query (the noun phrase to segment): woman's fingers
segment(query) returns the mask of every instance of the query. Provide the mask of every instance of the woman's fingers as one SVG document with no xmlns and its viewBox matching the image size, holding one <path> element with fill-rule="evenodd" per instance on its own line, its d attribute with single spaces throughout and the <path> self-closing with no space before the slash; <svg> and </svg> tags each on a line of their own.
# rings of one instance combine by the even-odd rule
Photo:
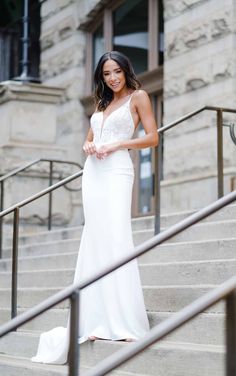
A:
<svg viewBox="0 0 236 376">
<path fill-rule="evenodd" d="M 96 152 L 96 155 L 98 159 L 103 159 L 108 156 L 108 153 L 109 155 L 107 148 L 108 150 L 107 146 L 102 145 L 104 146 L 99 147 Z"/>
<path fill-rule="evenodd" d="M 99 148 L 96 152 L 96 155 L 98 159 L 103 159 L 108 156 L 109 153 L 107 151 L 105 147 L 103 147 Z"/>
<path fill-rule="evenodd" d="M 97 153 L 96 155 L 98 159 L 103 159 L 107 157 L 109 155 L 106 153 Z"/>
<path fill-rule="evenodd" d="M 91 155 L 95 153 L 96 152 L 96 148 L 93 142 L 88 142 L 88 141 L 84 143 L 83 148 L 84 152 L 89 155 Z"/>
<path fill-rule="evenodd" d="M 99 159 L 103 159 L 107 157 L 111 152 L 110 148 L 106 145 L 101 146 L 97 148 L 93 142 L 86 141 L 83 146 L 83 150 L 87 155 L 91 155 L 96 154 L 96 157 Z"/>
</svg>

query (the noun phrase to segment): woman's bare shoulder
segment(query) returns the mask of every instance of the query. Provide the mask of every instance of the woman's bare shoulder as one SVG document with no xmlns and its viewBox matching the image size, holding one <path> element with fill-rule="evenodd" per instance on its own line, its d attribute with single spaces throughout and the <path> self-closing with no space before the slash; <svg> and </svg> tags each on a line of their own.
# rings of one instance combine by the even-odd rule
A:
<svg viewBox="0 0 236 376">
<path fill-rule="evenodd" d="M 146 91 L 142 89 L 137 89 L 139 90 L 135 90 L 134 94 L 133 92 L 133 97 L 134 101 L 133 99 L 134 104 L 138 105 L 142 103 L 143 104 L 147 102 L 151 102 L 150 101 L 149 97 Z"/>
<path fill-rule="evenodd" d="M 138 89 L 134 91 L 133 96 L 135 99 L 139 100 L 148 99 L 149 97 L 146 91 L 142 89 Z"/>
</svg>

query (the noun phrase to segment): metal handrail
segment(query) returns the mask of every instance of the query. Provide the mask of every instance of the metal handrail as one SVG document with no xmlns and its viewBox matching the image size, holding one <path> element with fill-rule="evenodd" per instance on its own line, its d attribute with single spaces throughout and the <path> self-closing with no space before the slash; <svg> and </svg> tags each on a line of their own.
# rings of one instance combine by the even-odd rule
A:
<svg viewBox="0 0 236 376">
<path fill-rule="evenodd" d="M 206 110 L 213 111 L 219 111 L 231 113 L 236 113 L 236 109 L 232 109 L 224 107 L 210 106 L 206 106 L 208 105 L 201 107 L 198 109 L 188 113 L 189 114 L 184 115 L 172 122 L 162 127 L 157 131 L 161 133 L 162 133 L 169 129 L 170 129 L 176 125 L 180 124 L 181 123 L 186 120 L 187 120 L 200 113 Z"/>
<path fill-rule="evenodd" d="M 82 167 L 79 163 L 75 162 L 55 159 L 50 159 L 40 158 L 32 161 L 28 162 L 21 166 L 11 171 L 0 177 L 0 187 L 1 191 L 0 200 L 0 211 L 1 213 L 4 209 L 4 184 L 7 179 L 16 175 L 24 171 L 30 167 L 41 162 L 48 162 L 49 164 L 49 186 L 51 186 L 53 181 L 53 164 L 56 163 L 64 164 L 73 165 L 81 169 L 82 169 Z M 52 224 L 52 195 L 50 192 L 49 196 L 48 213 L 48 230 L 51 230 Z M 3 238 L 2 231 L 3 223 L 1 217 L 0 218 L 0 260 L 2 256 L 2 246 Z"/>
<path fill-rule="evenodd" d="M 0 182 L 1 182 L 15 175 L 40 162 L 48 162 L 57 163 L 74 165 L 80 168 L 81 169 L 83 168 L 79 163 L 71 161 L 55 159 L 48 158 L 50 159 L 40 158 L 39 158 L 32 161 L 28 162 L 21 166 L 16 168 L 0 177 Z"/>
<path fill-rule="evenodd" d="M 228 126 L 230 130 L 230 132 L 231 138 L 235 145 L 236 145 L 236 137 L 235 124 L 233 123 L 229 123 L 231 124 L 223 124 L 224 126 Z"/>
<path fill-rule="evenodd" d="M 236 322 L 235 318 L 236 312 L 235 306 L 236 292 L 236 276 L 233 277 L 189 304 L 169 318 L 154 327 L 141 339 L 127 347 L 121 349 L 98 363 L 95 368 L 85 373 L 85 376 L 102 376 L 113 370 L 125 362 L 129 360 L 159 340 L 163 339 L 177 329 L 181 327 L 196 316 L 220 301 L 220 300 L 225 299 L 227 308 L 226 315 L 226 344 L 227 348 L 226 355 L 226 376 L 235 376 L 236 366 L 235 350 L 236 344 L 236 337 L 235 326 Z"/>
<path fill-rule="evenodd" d="M 42 197 L 47 194 L 52 192 L 57 189 L 83 175 L 83 170 L 80 171 L 66 178 L 35 194 L 0 212 L 0 219 L 9 214 L 14 212 L 13 225 L 13 236 L 12 243 L 13 241 L 12 256 L 12 280 L 11 284 L 12 288 L 11 293 L 11 318 L 15 317 L 17 314 L 17 280 L 18 258 L 18 248 L 19 226 L 19 220 L 20 208 L 21 208 L 37 199 Z"/>
<path fill-rule="evenodd" d="M 69 361 L 69 376 L 78 376 L 78 372 L 79 362 L 78 357 L 79 355 L 78 340 L 77 336 L 79 332 L 78 323 L 78 311 L 79 295 L 81 290 L 97 281 L 115 270 L 145 253 L 154 247 L 160 244 L 174 236 L 193 225 L 227 205 L 236 200 L 236 191 L 234 191 L 212 203 L 206 207 L 188 217 L 159 234 L 137 246 L 132 253 L 113 263 L 97 273 L 92 277 L 86 278 L 82 282 L 71 285 L 25 312 L 6 323 L 0 327 L 0 337 L 21 326 L 32 319 L 63 301 L 69 298 L 71 302 L 70 336 Z M 92 375 L 103 375 L 106 373 L 98 373 L 97 372 Z M 147 347 L 145 341 L 145 345 L 143 348 Z M 140 347 L 137 353 L 141 351 Z M 131 356 L 135 356 L 134 352 Z"/>
<path fill-rule="evenodd" d="M 223 161 L 223 112 L 232 113 L 236 113 L 236 109 L 226 108 L 227 107 L 207 106 L 202 107 L 189 113 L 166 125 L 158 129 L 159 139 L 159 145 L 162 145 L 163 139 L 163 134 L 168 130 L 200 113 L 204 111 L 215 111 L 217 116 L 217 184 L 218 198 L 223 197 L 224 193 Z M 162 156 L 160 147 L 159 147 L 156 154 L 157 155 L 156 162 L 157 166 L 155 178 L 155 185 L 156 189 L 155 200 L 155 234 L 159 233 L 161 226 L 160 220 L 161 204 L 160 206 L 161 195 L 160 191 L 161 185 Z M 235 134 L 234 136 L 234 126 L 230 126 L 230 135 L 234 143 Z"/>
</svg>

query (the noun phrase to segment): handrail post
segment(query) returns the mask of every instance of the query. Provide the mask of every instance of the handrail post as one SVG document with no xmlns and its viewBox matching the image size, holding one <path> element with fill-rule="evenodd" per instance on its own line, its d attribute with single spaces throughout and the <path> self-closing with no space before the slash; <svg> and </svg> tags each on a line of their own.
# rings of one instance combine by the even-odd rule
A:
<svg viewBox="0 0 236 376">
<path fill-rule="evenodd" d="M 217 169 L 218 189 L 218 198 L 219 198 L 223 197 L 224 193 L 224 184 L 223 165 L 223 110 L 218 108 L 217 113 Z"/>
<path fill-rule="evenodd" d="M 52 225 L 52 192 L 49 192 L 49 199 L 48 216 L 48 229 L 50 232 Z M 50 161 L 49 164 L 50 168 L 49 177 L 49 185 L 50 187 L 53 183 L 53 161 Z"/>
<path fill-rule="evenodd" d="M 156 173 L 154 178 L 155 180 L 155 186 L 154 184 L 155 190 L 155 220 L 154 231 L 155 235 L 159 233 L 160 233 L 161 221 L 161 180 L 162 160 L 162 146 L 163 136 L 161 132 L 159 134 L 159 145 L 155 150 L 155 157 Z"/>
<path fill-rule="evenodd" d="M 80 292 L 80 290 L 76 290 L 71 296 L 70 301 L 71 299 L 70 322 L 70 337 L 69 358 L 69 376 L 79 376 L 79 346 L 78 342 L 79 334 L 79 318 L 80 320 L 79 314 Z"/>
<path fill-rule="evenodd" d="M 0 259 L 2 258 L 2 254 L 3 238 L 3 219 L 1 216 L 0 221 Z M 0 205 L 0 211 L 3 211 L 4 205 L 4 181 L 1 181 L 1 188 Z"/>
<path fill-rule="evenodd" d="M 12 261 L 12 279 L 11 300 L 11 318 L 13 318 L 17 316 L 17 280 L 18 274 L 17 276 L 18 270 L 18 245 L 19 225 L 19 212 L 20 210 L 18 206 L 14 211 L 13 235 L 13 240 Z"/>
<path fill-rule="evenodd" d="M 236 343 L 236 291 L 234 291 L 229 295 L 227 296 L 226 301 L 226 376 L 231 376 L 236 375 L 236 359 L 235 355 Z"/>
</svg>

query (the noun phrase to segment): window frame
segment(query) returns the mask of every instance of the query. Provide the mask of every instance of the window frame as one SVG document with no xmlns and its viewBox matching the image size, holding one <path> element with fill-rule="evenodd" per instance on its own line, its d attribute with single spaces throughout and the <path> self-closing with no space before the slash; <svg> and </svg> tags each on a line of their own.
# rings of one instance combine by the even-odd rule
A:
<svg viewBox="0 0 236 376">
<path fill-rule="evenodd" d="M 158 12 L 160 8 L 160 5 L 157 0 L 146 0 L 149 2 L 148 7 L 148 34 L 148 70 L 137 75 L 143 89 L 150 95 L 152 102 L 156 100 L 155 109 L 155 113 L 157 117 L 157 123 L 159 127 L 161 125 L 162 117 L 163 87 L 163 61 L 161 62 L 159 50 L 159 17 Z M 99 26 L 103 23 L 104 47 L 106 51 L 112 50 L 113 32 L 113 16 L 112 12 L 125 2 L 127 0 L 114 0 L 103 5 L 103 8 L 100 7 L 96 14 L 92 11 L 91 16 L 92 22 L 90 21 L 83 25 L 83 30 L 86 31 L 87 36 L 86 61 L 86 93 L 84 97 L 80 99 L 84 107 L 85 114 L 87 115 L 85 118 L 85 125 L 89 126 L 89 118 L 94 111 L 94 101 L 92 93 L 93 43 L 93 34 Z M 138 207 L 139 205 L 139 193 L 138 178 L 136 178 L 134 184 L 132 207 L 132 216 L 151 215 L 154 209 L 155 196 L 151 197 L 151 209 L 150 213 L 141 214 Z M 157 161 L 157 148 L 152 150 L 152 167 L 153 177 L 155 174 L 155 168 Z M 133 161 L 136 169 L 139 168 L 139 160 L 138 154 Z M 136 155 L 132 151 L 131 154 Z"/>
<path fill-rule="evenodd" d="M 86 76 L 85 91 L 86 95 L 82 101 L 85 106 L 88 105 L 88 97 L 92 95 L 92 87 L 93 51 L 93 35 L 97 28 L 103 23 L 103 34 L 105 51 L 110 51 L 113 47 L 113 11 L 123 4 L 124 4 L 126 0 L 114 0 L 113 2 L 109 1 L 105 8 L 101 9 L 100 11 L 89 24 L 85 25 L 84 29 L 86 30 Z M 159 64 L 159 56 L 158 49 L 159 44 L 158 5 L 158 0 L 148 0 L 148 19 L 149 17 L 148 26 L 148 70 L 137 75 L 141 82 L 144 89 L 149 93 L 162 90 L 163 84 L 163 66 Z M 86 114 L 91 112 L 86 109 Z"/>
</svg>

